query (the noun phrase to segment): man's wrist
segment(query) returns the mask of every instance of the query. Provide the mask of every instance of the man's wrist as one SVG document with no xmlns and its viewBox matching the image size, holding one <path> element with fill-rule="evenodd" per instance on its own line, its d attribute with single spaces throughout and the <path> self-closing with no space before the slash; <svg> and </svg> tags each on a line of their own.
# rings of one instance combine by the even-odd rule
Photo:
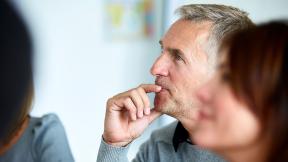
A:
<svg viewBox="0 0 288 162">
<path fill-rule="evenodd" d="M 125 147 L 131 143 L 132 141 L 133 140 L 129 141 L 114 142 L 110 140 L 109 140 L 106 138 L 105 137 L 103 133 L 102 137 L 104 142 L 108 144 L 109 145 L 116 147 Z"/>
</svg>

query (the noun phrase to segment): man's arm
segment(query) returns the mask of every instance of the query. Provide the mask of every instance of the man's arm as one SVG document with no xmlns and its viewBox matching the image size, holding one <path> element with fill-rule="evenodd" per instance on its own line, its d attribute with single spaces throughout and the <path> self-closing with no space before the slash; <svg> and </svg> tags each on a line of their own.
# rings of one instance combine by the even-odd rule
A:
<svg viewBox="0 0 288 162">
<path fill-rule="evenodd" d="M 116 160 L 127 160 L 127 156 L 123 157 L 121 156 L 127 155 L 128 150 L 128 146 L 134 139 L 138 138 L 152 121 L 161 115 L 161 113 L 154 110 L 150 110 L 150 102 L 147 93 L 154 92 L 159 92 L 161 89 L 161 87 L 153 84 L 143 84 L 136 88 L 117 95 L 111 98 L 107 101 L 106 112 L 105 116 L 104 129 L 103 137 L 99 151 L 97 161 L 99 162 L 105 160 L 105 158 L 112 154 L 116 152 L 115 156 Z"/>
<path fill-rule="evenodd" d="M 128 150 L 130 145 L 124 146 L 126 147 L 122 147 L 114 146 L 110 145 L 103 140 L 103 138 L 102 138 L 100 146 L 98 153 L 97 160 L 97 162 L 128 162 L 128 160 L 127 156 Z"/>
<path fill-rule="evenodd" d="M 97 162 L 129 162 L 127 156 L 130 145 L 130 144 L 124 147 L 120 147 L 114 146 L 107 144 L 102 138 L 97 158 Z M 155 159 L 155 156 L 151 154 L 152 150 L 153 150 L 154 143 L 151 142 L 151 139 L 147 139 L 149 140 L 147 141 L 141 145 L 137 153 L 135 158 L 131 161 L 134 162 L 145 162 L 149 161 L 149 159 L 154 157 Z M 150 153 L 150 156 L 147 155 L 149 155 Z"/>
</svg>

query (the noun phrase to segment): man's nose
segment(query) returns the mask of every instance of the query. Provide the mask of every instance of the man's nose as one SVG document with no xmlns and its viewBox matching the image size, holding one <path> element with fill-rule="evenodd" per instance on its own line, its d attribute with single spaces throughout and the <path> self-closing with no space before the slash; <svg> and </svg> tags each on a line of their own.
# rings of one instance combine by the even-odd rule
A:
<svg viewBox="0 0 288 162">
<path fill-rule="evenodd" d="M 154 76 L 168 76 L 169 66 L 169 61 L 163 53 L 162 55 L 157 58 L 150 70 L 150 73 Z"/>
</svg>

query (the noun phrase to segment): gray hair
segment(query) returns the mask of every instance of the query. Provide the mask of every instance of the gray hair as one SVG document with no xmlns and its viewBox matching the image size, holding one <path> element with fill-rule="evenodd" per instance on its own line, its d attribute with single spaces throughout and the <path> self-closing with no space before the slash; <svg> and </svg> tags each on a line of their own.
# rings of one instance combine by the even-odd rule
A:
<svg viewBox="0 0 288 162">
<path fill-rule="evenodd" d="M 230 34 L 240 30 L 248 28 L 254 25 L 252 21 L 248 18 L 248 13 L 244 12 L 237 8 L 229 6 L 212 4 L 191 4 L 182 6 L 176 10 L 176 13 L 180 13 L 181 19 L 188 20 L 194 22 L 200 22 L 207 21 L 212 22 L 212 25 L 207 46 L 204 47 L 208 56 L 208 61 L 214 65 L 215 63 L 217 52 L 223 38 Z"/>
</svg>

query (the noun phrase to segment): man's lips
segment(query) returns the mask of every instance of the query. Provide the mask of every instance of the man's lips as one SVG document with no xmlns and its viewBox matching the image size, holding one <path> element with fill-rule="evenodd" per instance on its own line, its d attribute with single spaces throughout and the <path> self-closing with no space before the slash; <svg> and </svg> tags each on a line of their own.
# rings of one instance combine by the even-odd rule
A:
<svg viewBox="0 0 288 162">
<path fill-rule="evenodd" d="M 161 86 L 161 90 L 158 92 L 156 92 L 156 94 L 165 92 L 169 92 L 169 89 L 168 89 L 164 86 L 160 84 L 156 84 L 156 85 Z"/>
<path fill-rule="evenodd" d="M 166 82 L 157 78 L 155 81 L 155 84 L 159 86 L 161 86 L 161 91 L 164 90 L 169 90 L 168 86 Z"/>
<path fill-rule="evenodd" d="M 162 93 L 169 92 L 167 89 L 163 88 L 158 92 L 156 94 Z"/>
</svg>

